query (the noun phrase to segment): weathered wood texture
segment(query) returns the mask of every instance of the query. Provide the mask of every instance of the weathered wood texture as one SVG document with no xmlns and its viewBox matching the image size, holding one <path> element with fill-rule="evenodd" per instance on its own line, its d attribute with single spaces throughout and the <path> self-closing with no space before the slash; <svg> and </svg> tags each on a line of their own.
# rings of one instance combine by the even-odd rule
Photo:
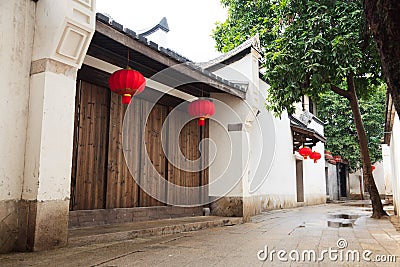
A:
<svg viewBox="0 0 400 267">
<path fill-rule="evenodd" d="M 132 176 L 133 175 L 137 177 L 139 174 L 137 171 L 139 163 L 137 153 L 135 153 L 129 158 L 135 160 L 129 164 L 133 170 L 132 175 L 131 174 L 125 161 L 122 136 L 124 116 L 128 107 L 121 104 L 121 96 L 112 93 L 110 108 L 110 120 L 109 143 L 107 174 L 106 203 L 106 208 L 116 208 L 135 207 L 139 206 L 138 199 L 138 186 Z M 129 116 L 131 126 L 140 125 L 140 117 L 139 113 L 141 109 L 140 105 L 135 105 L 133 108 L 132 116 Z M 132 142 L 137 148 L 140 144 L 140 133 L 133 130 L 134 134 L 130 138 L 129 142 Z"/>
<path fill-rule="evenodd" d="M 172 162 L 168 162 L 168 180 L 172 183 L 180 186 L 191 187 L 196 187 L 201 185 L 201 172 L 192 172 L 195 170 L 201 168 L 201 162 L 189 162 L 199 159 L 200 155 L 199 146 L 201 130 L 202 130 L 197 124 L 196 120 L 192 120 L 186 124 L 183 123 L 188 120 L 188 115 L 183 111 L 175 110 L 172 118 L 168 122 L 169 133 L 168 138 L 168 154 Z M 168 199 L 174 203 L 187 203 L 190 198 L 194 197 L 198 199 L 200 195 L 196 195 L 194 190 L 189 189 L 183 194 L 177 192 L 179 191 L 170 189 L 168 192 Z"/>
<path fill-rule="evenodd" d="M 179 133 L 180 124 L 188 118 L 185 111 L 175 111 L 174 116 L 166 122 L 166 131 L 162 131 L 163 124 L 172 108 L 158 104 L 154 105 L 147 100 L 136 98 L 131 108 L 121 104 L 121 97 L 112 93 L 107 89 L 84 82 L 79 82 L 77 88 L 77 101 L 75 125 L 73 167 L 71 189 L 71 210 L 127 208 L 136 207 L 165 206 L 164 202 L 173 198 L 179 198 L 183 200 L 192 198 L 205 199 L 209 193 L 205 191 L 200 194 L 191 194 L 190 190 L 185 194 L 170 194 L 164 180 L 154 179 L 160 177 L 178 185 L 192 187 L 208 184 L 208 170 L 193 172 L 181 170 L 179 164 L 175 166 L 168 161 L 162 146 L 162 138 L 167 140 L 166 149 L 172 157 L 177 157 L 179 151 L 189 160 L 197 160 L 200 156 L 199 144 L 201 139 L 208 136 L 208 122 L 205 127 L 198 127 L 196 120 L 192 120 L 183 127 Z M 139 181 L 147 186 L 147 193 L 139 187 L 135 180 Z M 206 164 L 207 158 L 200 160 L 195 167 L 200 167 Z M 160 195 L 162 202 L 149 196 L 154 194 Z M 129 126 L 123 129 L 124 116 Z M 207 154 L 207 149 L 203 143 L 203 153 Z M 150 112 L 146 124 L 144 121 Z"/>
<path fill-rule="evenodd" d="M 72 209 L 98 209 L 104 207 L 104 189 L 105 185 L 108 138 L 110 93 L 107 89 L 83 82 L 78 84 L 77 100 L 79 101 L 76 108 L 76 126 L 74 142 L 74 149 L 72 186 L 73 200 Z"/>
<path fill-rule="evenodd" d="M 156 179 L 160 174 L 165 180 L 166 176 L 166 158 L 162 146 L 162 126 L 165 120 L 168 111 L 167 107 L 160 105 L 156 105 L 152 108 L 153 104 L 147 101 L 142 101 L 142 118 L 146 120 L 145 116 L 149 114 L 144 132 L 145 147 L 142 146 L 140 174 L 141 184 L 149 188 L 151 190 L 146 193 L 140 188 L 140 206 L 146 207 L 151 206 L 156 206 L 165 205 L 161 202 L 151 197 L 148 194 L 161 196 L 165 200 L 165 190 L 158 178 Z M 145 157 L 149 159 L 146 162 Z"/>
</svg>

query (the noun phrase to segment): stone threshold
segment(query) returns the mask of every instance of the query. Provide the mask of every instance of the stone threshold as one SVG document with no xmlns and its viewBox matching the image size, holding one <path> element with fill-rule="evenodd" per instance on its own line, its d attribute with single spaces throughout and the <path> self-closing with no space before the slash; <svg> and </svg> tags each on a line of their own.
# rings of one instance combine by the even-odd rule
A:
<svg viewBox="0 0 400 267">
<path fill-rule="evenodd" d="M 68 240 L 68 246 L 71 247 L 83 246 L 95 243 L 104 243 L 116 241 L 122 241 L 136 238 L 154 236 L 173 234 L 192 231 L 196 231 L 209 228 L 216 227 L 230 226 L 243 223 L 243 218 L 239 217 L 229 217 L 207 216 L 199 216 L 195 217 L 190 217 L 167 219 L 119 224 L 69 229 Z"/>
</svg>

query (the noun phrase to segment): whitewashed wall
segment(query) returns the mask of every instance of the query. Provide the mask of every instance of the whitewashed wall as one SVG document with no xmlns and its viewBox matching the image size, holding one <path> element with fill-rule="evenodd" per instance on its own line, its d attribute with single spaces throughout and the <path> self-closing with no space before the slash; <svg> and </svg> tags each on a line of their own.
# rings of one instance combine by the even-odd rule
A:
<svg viewBox="0 0 400 267">
<path fill-rule="evenodd" d="M 357 172 L 351 173 L 349 175 L 349 181 L 350 191 L 350 195 L 359 195 L 361 194 L 361 190 L 364 190 L 364 187 L 362 177 L 362 172 L 359 170 L 355 171 Z M 360 184 L 360 178 L 361 180 L 361 185 Z M 360 189 L 360 185 L 361 187 L 361 189 Z M 363 192 L 365 191 L 362 191 Z"/>
<path fill-rule="evenodd" d="M 375 171 L 374 169 L 373 173 L 374 178 L 379 194 L 384 195 L 385 195 L 386 191 L 385 179 L 384 174 L 384 168 L 383 163 L 382 161 L 372 164 L 375 166 Z"/>
<path fill-rule="evenodd" d="M 230 119 L 223 118 L 231 123 L 244 123 L 245 127 L 241 135 L 242 145 L 232 147 L 233 154 L 247 155 L 240 158 L 241 164 L 237 159 L 233 167 L 237 169 L 233 173 L 243 172 L 242 182 L 239 189 L 234 190 L 234 197 L 241 193 L 244 198 L 250 198 L 251 208 L 257 210 L 294 207 L 299 205 L 325 203 L 326 193 L 324 163 L 323 159 L 315 163 L 311 160 L 304 160 L 303 173 L 305 203 L 297 203 L 296 192 L 296 157 L 302 160 L 302 157 L 293 153 L 292 138 L 289 119 L 286 112 L 282 114 L 281 118 L 275 118 L 265 107 L 265 101 L 267 94 L 267 84 L 259 78 L 259 72 L 257 55 L 254 50 L 241 59 L 224 68 L 215 71 L 216 74 L 226 79 L 236 82 L 249 82 L 247 97 L 245 101 L 238 100 L 231 96 L 221 95 L 212 96 L 234 107 L 241 120 L 236 120 L 229 114 L 220 115 L 217 108 L 215 119 L 221 119 L 221 116 L 230 116 Z M 217 158 L 210 170 L 210 181 L 216 174 L 221 172 L 223 167 L 219 164 L 230 155 L 228 151 L 217 154 Z M 215 124 L 210 123 L 210 138 L 218 143 L 222 142 L 223 135 L 221 127 L 217 128 Z M 324 146 L 321 142 L 313 149 L 324 155 Z M 323 134 L 323 128 L 319 123 L 311 126 L 316 129 L 319 133 Z M 248 146 L 248 150 L 243 154 L 244 148 Z M 232 177 L 229 170 L 227 177 Z"/>
<path fill-rule="evenodd" d="M 30 72 L 35 19 L 35 5 L 33 1 L 29 0 L 16 0 L 12 1 L 0 1 L 0 8 L 1 12 L 0 19 L 1 30 L 0 39 L 0 62 L 1 66 L 0 77 L 0 88 L 1 92 L 0 105 L 0 201 L 20 199 L 23 178 L 24 166 L 24 159 L 27 122 Z"/>
<path fill-rule="evenodd" d="M 390 150 L 390 157 L 392 170 L 391 173 L 392 177 L 393 197 L 397 214 L 400 215 L 400 159 L 400 122 L 398 114 L 396 113 L 393 126 L 391 135 Z"/>
<path fill-rule="evenodd" d="M 377 188 L 380 195 L 385 195 L 386 193 L 386 188 L 384 172 L 384 166 L 382 161 L 374 164 L 375 168 L 373 172 L 374 180 Z M 349 174 L 350 194 L 355 195 L 360 195 L 361 190 L 360 187 L 360 176 L 362 180 L 362 182 L 361 186 L 364 191 L 365 189 L 363 182 L 363 175 L 361 170 L 356 170 L 358 171 Z"/>
<path fill-rule="evenodd" d="M 220 183 L 215 183 L 210 185 L 210 196 L 214 196 L 241 197 L 248 194 L 246 189 L 248 182 L 249 167 L 248 164 L 251 160 L 252 148 L 251 150 L 249 131 L 252 127 L 255 116 L 258 110 L 259 100 L 258 90 L 253 89 L 258 87 L 258 64 L 257 53 L 255 52 L 230 65 L 215 72 L 218 75 L 224 78 L 235 82 L 240 81 L 249 83 L 249 90 L 246 101 L 227 94 L 212 94 L 211 97 L 220 101 L 215 101 L 216 110 L 215 114 L 210 121 L 210 138 L 216 144 L 217 152 L 209 170 L 210 174 L 210 183 L 212 183 L 219 179 Z M 227 185 L 231 186 L 232 180 L 238 184 L 227 195 L 226 192 Z M 240 130 L 229 131 L 229 125 L 236 125 Z M 257 76 L 254 75 L 254 71 L 257 71 Z M 210 158 L 214 157 L 211 154 Z"/>
<path fill-rule="evenodd" d="M 390 154 L 390 147 L 386 144 L 382 144 L 382 156 L 383 168 L 385 184 L 385 194 L 388 196 L 393 196 L 392 176 L 392 170 Z"/>
</svg>

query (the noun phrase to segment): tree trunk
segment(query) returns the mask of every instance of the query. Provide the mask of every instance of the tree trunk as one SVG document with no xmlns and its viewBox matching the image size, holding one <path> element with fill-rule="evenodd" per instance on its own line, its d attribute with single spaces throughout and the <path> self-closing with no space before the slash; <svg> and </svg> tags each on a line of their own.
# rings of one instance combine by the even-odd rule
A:
<svg viewBox="0 0 400 267">
<path fill-rule="evenodd" d="M 395 108 L 400 117 L 400 14 L 400 0 L 363 0 L 364 8 L 364 12 L 369 29 L 372 33 L 380 54 L 382 65 L 389 91 L 392 97 Z"/>
<path fill-rule="evenodd" d="M 366 188 L 370 195 L 373 211 L 372 218 L 376 218 L 378 219 L 389 215 L 383 210 L 383 206 L 372 173 L 372 166 L 370 157 L 369 153 L 368 142 L 359 107 L 359 103 L 355 89 L 353 75 L 349 75 L 347 79 L 348 89 L 348 99 L 350 103 L 358 136 L 359 145 L 361 154 L 361 158 L 363 166 L 363 170 L 364 184 Z"/>
</svg>

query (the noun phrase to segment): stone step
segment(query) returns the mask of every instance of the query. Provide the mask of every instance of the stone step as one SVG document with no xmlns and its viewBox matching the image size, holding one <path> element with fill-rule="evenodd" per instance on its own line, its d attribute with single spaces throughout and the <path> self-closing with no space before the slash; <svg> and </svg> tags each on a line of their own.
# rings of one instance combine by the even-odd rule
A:
<svg viewBox="0 0 400 267">
<path fill-rule="evenodd" d="M 239 217 L 229 217 L 207 216 L 199 216 L 197 217 L 189 217 L 170 219 L 148 221 L 131 223 L 108 225 L 89 227 L 73 228 L 69 230 L 68 245 L 71 247 L 82 246 L 95 243 L 103 243 L 127 240 L 136 238 L 172 234 L 193 231 L 215 227 L 230 226 L 243 223 L 243 218 Z"/>
</svg>

